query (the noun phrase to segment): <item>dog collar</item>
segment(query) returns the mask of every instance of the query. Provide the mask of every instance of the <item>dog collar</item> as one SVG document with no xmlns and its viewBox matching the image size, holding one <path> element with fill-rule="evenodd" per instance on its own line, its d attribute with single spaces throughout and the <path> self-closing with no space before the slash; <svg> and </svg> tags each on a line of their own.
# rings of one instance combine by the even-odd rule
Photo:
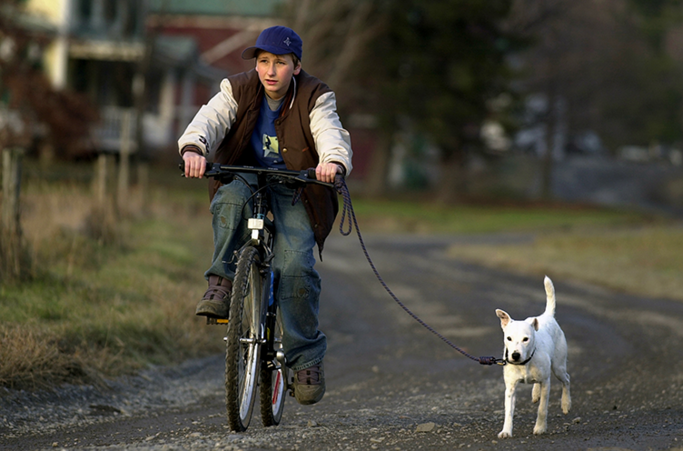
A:
<svg viewBox="0 0 683 451">
<path fill-rule="evenodd" d="M 508 356 L 508 351 L 506 348 L 505 355 L 505 361 L 510 364 L 514 365 L 523 366 L 527 364 L 533 357 L 535 353 L 535 348 L 534 350 L 529 358 L 528 358 L 524 361 L 519 363 L 515 362 L 509 361 Z"/>
</svg>

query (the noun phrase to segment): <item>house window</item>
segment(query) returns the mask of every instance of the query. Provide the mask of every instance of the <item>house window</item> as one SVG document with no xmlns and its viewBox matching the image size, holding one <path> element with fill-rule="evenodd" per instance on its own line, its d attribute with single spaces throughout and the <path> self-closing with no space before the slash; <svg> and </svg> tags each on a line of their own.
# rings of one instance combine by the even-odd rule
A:
<svg viewBox="0 0 683 451">
<path fill-rule="evenodd" d="M 91 19 L 93 13 L 92 2 L 91 0 L 80 0 L 78 6 L 78 14 L 81 19 L 81 22 L 85 24 L 89 23 Z"/>
<path fill-rule="evenodd" d="M 139 20 L 144 11 L 143 12 L 142 6 L 134 1 L 129 0 L 125 3 L 127 3 L 127 18 L 123 32 L 124 32 L 124 36 L 131 37 L 138 37 L 140 33 L 140 25 Z"/>
<path fill-rule="evenodd" d="M 104 7 L 104 17 L 106 25 L 112 25 L 117 19 L 118 12 L 117 10 L 118 0 L 106 0 Z"/>
</svg>

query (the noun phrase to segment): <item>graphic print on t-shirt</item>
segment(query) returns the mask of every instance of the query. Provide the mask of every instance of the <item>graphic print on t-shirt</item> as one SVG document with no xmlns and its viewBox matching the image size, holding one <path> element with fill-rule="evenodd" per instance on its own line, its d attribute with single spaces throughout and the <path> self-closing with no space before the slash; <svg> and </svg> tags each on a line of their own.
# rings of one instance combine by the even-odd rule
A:
<svg viewBox="0 0 683 451">
<path fill-rule="evenodd" d="M 277 136 L 269 136 L 266 134 L 262 134 L 262 142 L 263 156 L 266 158 L 270 157 L 272 158 L 276 158 L 280 156 L 279 145 L 278 141 Z"/>
</svg>

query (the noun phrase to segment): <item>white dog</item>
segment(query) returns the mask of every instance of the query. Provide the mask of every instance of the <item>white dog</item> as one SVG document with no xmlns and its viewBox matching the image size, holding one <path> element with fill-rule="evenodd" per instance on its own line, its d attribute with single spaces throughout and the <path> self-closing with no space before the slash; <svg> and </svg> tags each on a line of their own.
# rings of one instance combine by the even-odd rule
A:
<svg viewBox="0 0 683 451">
<path fill-rule="evenodd" d="M 552 281 L 546 275 L 544 282 L 547 299 L 546 310 L 542 315 L 521 321 L 513 320 L 507 312 L 497 309 L 496 314 L 500 318 L 504 336 L 504 358 L 506 362 L 504 367 L 505 395 L 505 417 L 503 429 L 498 435 L 499 439 L 512 437 L 516 385 L 521 382 L 534 384 L 532 392 L 532 402 L 540 402 L 533 434 L 544 434 L 547 429 L 548 400 L 550 391 L 551 371 L 562 384 L 561 408 L 566 415 L 571 408 L 570 385 L 570 377 L 566 370 L 567 352 L 567 343 L 563 332 L 554 317 L 556 308 L 555 291 Z"/>
</svg>

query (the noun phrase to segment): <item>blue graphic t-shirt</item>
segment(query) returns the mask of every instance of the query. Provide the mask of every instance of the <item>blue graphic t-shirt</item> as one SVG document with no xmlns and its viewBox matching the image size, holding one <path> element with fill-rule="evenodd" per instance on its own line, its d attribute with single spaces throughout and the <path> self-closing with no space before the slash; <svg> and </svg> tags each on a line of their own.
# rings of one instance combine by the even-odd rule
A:
<svg viewBox="0 0 683 451">
<path fill-rule="evenodd" d="M 270 168 L 287 169 L 280 152 L 279 144 L 275 129 L 274 122 L 279 116 L 283 104 L 275 111 L 271 110 L 268 103 L 265 95 L 260 109 L 259 118 L 251 138 L 251 143 L 260 166 Z"/>
</svg>

